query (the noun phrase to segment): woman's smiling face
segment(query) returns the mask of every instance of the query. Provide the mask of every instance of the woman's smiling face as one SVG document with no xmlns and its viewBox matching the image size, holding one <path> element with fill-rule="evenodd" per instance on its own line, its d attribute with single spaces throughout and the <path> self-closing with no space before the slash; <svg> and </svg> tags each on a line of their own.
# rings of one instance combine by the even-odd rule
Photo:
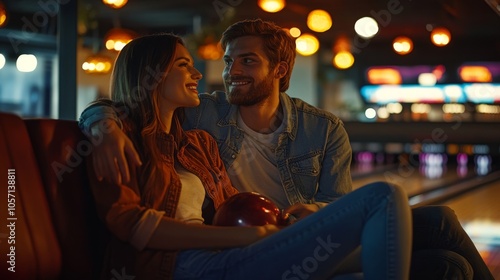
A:
<svg viewBox="0 0 500 280">
<path fill-rule="evenodd" d="M 198 81 L 202 78 L 202 74 L 194 67 L 194 62 L 186 47 L 181 44 L 177 44 L 174 59 L 171 68 L 163 80 L 158 87 L 160 97 L 159 100 L 159 105 L 162 110 L 174 110 L 180 107 L 193 107 L 199 105 L 200 102 L 197 89 Z"/>
</svg>

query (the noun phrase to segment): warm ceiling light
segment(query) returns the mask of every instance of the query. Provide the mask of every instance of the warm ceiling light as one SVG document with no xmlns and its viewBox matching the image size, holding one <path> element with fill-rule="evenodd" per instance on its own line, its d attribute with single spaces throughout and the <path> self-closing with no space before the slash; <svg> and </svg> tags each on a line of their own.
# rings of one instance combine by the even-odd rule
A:
<svg viewBox="0 0 500 280">
<path fill-rule="evenodd" d="M 133 39 L 134 39 L 135 35 L 132 31 L 124 29 L 119 28 L 115 28 L 113 29 L 112 29 L 106 34 L 105 39 L 105 45 L 108 50 L 112 50 L 119 51 L 129 42 Z"/>
<path fill-rule="evenodd" d="M 5 6 L 1 1 L 0 3 L 0 27 L 2 27 L 6 24 L 7 20 L 7 12 Z"/>
<path fill-rule="evenodd" d="M 112 67 L 112 61 L 109 57 L 101 55 L 93 55 L 88 57 L 82 65 L 82 68 L 86 73 L 91 74 L 105 74 L 109 73 Z"/>
<path fill-rule="evenodd" d="M 265 11 L 271 13 L 275 13 L 281 11 L 285 6 L 285 0 L 259 0 L 258 3 L 259 7 Z"/>
<path fill-rule="evenodd" d="M 296 39 L 296 49 L 298 53 L 304 56 L 308 56 L 313 54 L 316 53 L 319 48 L 319 42 L 317 38 L 314 35 L 305 33 Z"/>
<path fill-rule="evenodd" d="M 400 73 L 397 69 L 389 68 L 372 68 L 368 70 L 367 75 L 369 83 L 374 84 L 401 84 L 402 82 L 402 78 Z"/>
<path fill-rule="evenodd" d="M 126 5 L 128 1 L 129 0 L 103 0 L 103 3 L 108 6 L 115 9 L 119 9 Z"/>
<path fill-rule="evenodd" d="M 356 34 L 364 38 L 371 38 L 377 34 L 379 30 L 378 24 L 376 20 L 370 17 L 365 17 L 358 19 L 355 23 L 354 27 Z"/>
<path fill-rule="evenodd" d="M 199 46 L 197 52 L 198 56 L 202 59 L 207 60 L 218 60 L 223 57 L 224 52 L 222 49 L 220 42 L 218 43 L 209 43 Z"/>
<path fill-rule="evenodd" d="M 293 27 L 289 29 L 289 33 L 292 37 L 296 38 L 300 36 L 301 35 L 301 31 L 300 29 L 296 27 Z"/>
<path fill-rule="evenodd" d="M 338 68 L 341 69 L 346 69 L 352 66 L 354 62 L 354 58 L 352 54 L 350 52 L 346 51 L 341 51 L 334 56 L 333 61 L 333 65 Z"/>
<path fill-rule="evenodd" d="M 313 10 L 308 14 L 307 21 L 307 25 L 312 31 L 319 32 L 324 32 L 330 29 L 332 25 L 332 21 L 331 17 L 329 13 L 323 10 Z"/>
<path fill-rule="evenodd" d="M 434 28 L 431 33 L 431 40 L 434 45 L 441 47 L 441 46 L 445 46 L 449 43 L 451 39 L 451 35 L 448 29 L 440 27 L 436 28 Z"/>
<path fill-rule="evenodd" d="M 462 81 L 467 82 L 492 82 L 492 75 L 488 68 L 483 66 L 463 66 L 459 68 L 459 74 Z"/>
<path fill-rule="evenodd" d="M 413 48 L 413 43 L 411 39 L 407 37 L 402 36 L 398 37 L 393 41 L 393 48 L 397 54 L 403 55 L 407 54 L 411 52 Z"/>
</svg>

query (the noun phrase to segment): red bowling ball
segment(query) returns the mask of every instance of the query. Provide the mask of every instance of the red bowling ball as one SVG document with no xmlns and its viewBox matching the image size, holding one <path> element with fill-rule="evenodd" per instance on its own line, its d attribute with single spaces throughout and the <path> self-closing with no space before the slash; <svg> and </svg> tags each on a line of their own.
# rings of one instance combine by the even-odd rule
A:
<svg viewBox="0 0 500 280">
<path fill-rule="evenodd" d="M 256 192 L 244 192 L 234 195 L 225 201 L 224 201 L 215 214 L 213 221 L 213 224 L 219 226 L 260 226 L 270 224 L 284 226 L 286 223 L 279 208 L 268 198 Z"/>
</svg>

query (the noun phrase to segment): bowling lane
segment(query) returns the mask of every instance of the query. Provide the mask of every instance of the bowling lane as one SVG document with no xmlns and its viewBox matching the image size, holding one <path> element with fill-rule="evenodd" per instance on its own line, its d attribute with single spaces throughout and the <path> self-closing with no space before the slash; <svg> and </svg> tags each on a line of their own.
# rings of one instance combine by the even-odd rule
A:
<svg viewBox="0 0 500 280">
<path fill-rule="evenodd" d="M 466 231 L 474 242 L 493 275 L 496 279 L 500 279 L 500 203 L 497 202 L 500 195 L 500 179 L 446 202 L 442 204 L 448 206 L 454 210 L 459 220 Z"/>
<path fill-rule="evenodd" d="M 500 278 L 500 204 L 497 200 L 500 196 L 500 170 L 497 163 L 493 166 L 480 163 L 472 166 L 452 164 L 440 165 L 422 165 L 417 167 L 399 164 L 394 165 L 358 164 L 353 164 L 351 171 L 353 175 L 353 185 L 355 189 L 372 182 L 382 180 L 398 184 L 404 187 L 410 198 L 410 204 L 414 206 L 433 200 L 435 192 L 439 198 L 435 204 L 446 205 L 453 209 L 462 225 L 477 247 L 496 280 Z M 451 192 L 452 196 L 459 194 L 449 200 L 449 195 L 441 196 L 443 192 Z"/>
<path fill-rule="evenodd" d="M 385 181 L 397 184 L 404 187 L 410 197 L 421 195 L 416 203 L 420 203 L 427 197 L 432 193 L 431 197 L 436 195 L 438 189 L 442 192 L 448 192 L 449 186 L 455 186 L 462 181 L 468 182 L 477 176 L 481 177 L 487 175 L 500 166 L 498 155 L 491 147 L 484 145 L 450 145 L 430 143 L 419 145 L 412 143 L 382 143 L 369 142 L 365 143 L 352 143 L 353 151 L 353 162 L 351 170 L 354 189 L 375 181 Z M 480 183 L 487 183 L 488 180 Z"/>
<path fill-rule="evenodd" d="M 381 172 L 363 173 L 363 176 L 357 176 L 353 175 L 353 188 L 355 189 L 372 182 L 379 181 L 385 181 L 399 185 L 403 187 L 410 197 L 419 194 L 440 188 L 446 187 L 454 184 L 460 181 L 474 178 L 477 174 L 475 168 L 471 166 L 439 165 L 441 166 L 419 166 L 403 165 L 390 166 L 393 168 L 381 169 Z M 353 169 L 360 170 L 359 167 L 354 166 Z"/>
</svg>

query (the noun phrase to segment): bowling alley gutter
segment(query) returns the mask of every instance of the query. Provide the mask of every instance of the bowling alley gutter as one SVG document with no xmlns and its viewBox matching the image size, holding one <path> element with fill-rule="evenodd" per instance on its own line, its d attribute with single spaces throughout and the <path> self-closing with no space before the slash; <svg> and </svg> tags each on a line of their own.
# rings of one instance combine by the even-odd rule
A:
<svg viewBox="0 0 500 280">
<path fill-rule="evenodd" d="M 431 190 L 409 197 L 410 206 L 415 207 L 427 205 L 439 204 L 444 202 L 450 199 L 457 197 L 466 193 L 467 192 L 480 188 L 480 187 L 498 180 L 500 180 L 500 170 L 498 170 L 485 175 L 476 177 L 448 186 L 441 188 Z"/>
</svg>

